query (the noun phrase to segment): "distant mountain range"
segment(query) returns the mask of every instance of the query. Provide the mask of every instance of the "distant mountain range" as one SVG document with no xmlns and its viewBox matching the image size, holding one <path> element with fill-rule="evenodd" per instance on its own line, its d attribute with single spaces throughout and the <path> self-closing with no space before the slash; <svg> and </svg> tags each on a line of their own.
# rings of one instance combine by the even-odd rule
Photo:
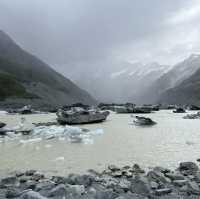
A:
<svg viewBox="0 0 200 199">
<path fill-rule="evenodd" d="M 160 102 L 177 104 L 195 104 L 200 106 L 200 55 L 192 55 L 191 57 L 183 62 L 187 67 L 187 71 L 189 71 L 188 75 L 177 84 L 169 89 L 162 93 L 159 99 Z M 185 73 L 179 73 L 181 74 L 179 75 L 183 74 Z"/>
<path fill-rule="evenodd" d="M 94 66 L 95 70 L 89 72 L 84 70 L 80 72 L 81 76 L 77 76 L 78 72 L 71 78 L 79 85 L 81 85 L 101 102 L 132 102 L 137 104 L 156 103 L 172 103 L 183 104 L 189 103 L 200 104 L 200 100 L 198 97 L 198 89 L 200 89 L 200 82 L 197 81 L 200 73 L 200 55 L 194 54 L 183 61 L 173 66 L 163 65 L 156 63 L 143 64 L 139 62 L 135 63 L 121 62 L 123 63 L 100 64 L 101 67 Z M 112 71 L 114 67 L 116 71 Z"/>
<path fill-rule="evenodd" d="M 80 102 L 87 104 L 96 104 L 97 102 L 88 92 L 92 94 L 100 102 L 131 102 L 139 104 L 150 103 L 158 103 L 195 104 L 200 105 L 200 55 L 194 54 L 183 61 L 173 66 L 161 65 L 155 62 L 149 64 L 122 62 L 113 63 L 105 62 L 93 66 L 90 71 L 86 70 L 83 65 L 75 69 L 74 72 L 68 75 L 77 83 L 75 84 L 71 81 L 62 75 L 58 73 L 41 60 L 25 51 L 18 45 L 4 32 L 0 30 L 0 106 L 21 106 L 27 104 L 31 104 L 38 107 L 49 106 L 58 106 Z M 85 90 L 80 89 L 76 84 L 84 88 Z"/>
<path fill-rule="evenodd" d="M 96 100 L 92 97 L 85 91 L 81 89 L 77 86 L 71 81 L 55 71 L 45 63 L 36 57 L 30 54 L 24 50 L 13 41 L 7 34 L 0 30 L 0 106 L 19 106 L 27 104 L 31 104 L 35 106 L 60 106 L 62 105 L 80 102 L 87 104 L 95 104 Z"/>
<path fill-rule="evenodd" d="M 82 85 L 84 89 L 85 89 L 98 99 L 99 101 L 104 102 L 125 102 L 132 101 L 136 102 L 137 97 L 151 84 L 156 80 L 165 72 L 169 70 L 169 66 L 161 65 L 157 63 L 143 64 L 139 62 L 135 63 L 121 62 L 123 63 L 110 63 L 110 65 L 107 63 L 102 63 L 101 66 L 103 67 L 96 67 L 96 71 L 91 72 L 83 71 L 80 72 L 81 76 L 77 76 L 78 72 L 73 74 L 72 78 L 78 85 Z M 115 68 L 115 71 L 112 69 Z"/>
<path fill-rule="evenodd" d="M 185 104 L 193 102 L 194 104 L 199 103 L 197 99 L 195 99 L 195 93 L 190 92 L 188 92 L 198 88 L 193 84 L 192 86 L 190 82 L 196 81 L 195 80 L 198 75 L 200 68 L 200 55 L 197 55 L 193 54 L 188 58 L 172 67 L 172 69 L 170 70 L 155 81 L 145 90 L 144 90 L 142 95 L 140 96 L 138 100 L 143 103 L 168 103 L 166 104 L 173 103 L 180 104 L 184 103 Z M 189 90 L 184 89 L 186 86 Z"/>
</svg>

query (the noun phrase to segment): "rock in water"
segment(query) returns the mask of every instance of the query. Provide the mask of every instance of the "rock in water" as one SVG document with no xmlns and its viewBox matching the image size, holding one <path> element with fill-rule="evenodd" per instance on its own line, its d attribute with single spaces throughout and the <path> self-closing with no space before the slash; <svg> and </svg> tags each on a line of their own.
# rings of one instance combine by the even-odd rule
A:
<svg viewBox="0 0 200 199">
<path fill-rule="evenodd" d="M 136 116 L 136 120 L 133 121 L 135 125 L 140 126 L 149 126 L 154 125 L 157 123 L 151 119 L 146 117 L 142 117 Z"/>
<path fill-rule="evenodd" d="M 200 112 L 199 112 L 195 114 L 188 114 L 182 118 L 187 119 L 200 119 Z"/>
<path fill-rule="evenodd" d="M 99 111 L 95 109 L 92 109 L 88 110 L 78 107 L 73 107 L 69 110 L 59 109 L 57 113 L 57 119 L 58 123 L 63 125 L 66 124 L 80 124 L 95 123 L 102 122 L 106 119 L 109 114 L 109 111 Z"/>
<path fill-rule="evenodd" d="M 174 113 L 185 113 L 186 112 L 185 109 L 184 109 L 180 107 L 178 108 L 177 109 L 172 112 Z"/>
<path fill-rule="evenodd" d="M 0 128 L 4 128 L 2 127 L 6 126 L 6 124 L 2 122 L 0 122 Z"/>
<path fill-rule="evenodd" d="M 179 171 L 184 175 L 195 175 L 197 173 L 198 169 L 198 167 L 195 163 L 191 162 L 183 162 L 181 163 L 180 163 L 179 167 Z"/>
</svg>

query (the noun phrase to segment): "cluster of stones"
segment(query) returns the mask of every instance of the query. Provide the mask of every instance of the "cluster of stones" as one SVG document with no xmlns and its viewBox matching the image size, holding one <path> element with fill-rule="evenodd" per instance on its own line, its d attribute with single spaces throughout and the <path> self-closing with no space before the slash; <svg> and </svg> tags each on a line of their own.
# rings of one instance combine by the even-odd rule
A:
<svg viewBox="0 0 200 199">
<path fill-rule="evenodd" d="M 188 114 L 182 118 L 187 119 L 200 119 L 200 112 L 198 112 L 194 114 Z"/>
<path fill-rule="evenodd" d="M 5 131 L 4 128 L 6 125 L 6 124 L 0 121 L 0 136 L 5 135 Z"/>
<path fill-rule="evenodd" d="M 200 171 L 197 165 L 192 162 L 184 162 L 180 163 L 179 167 L 174 171 L 160 167 L 156 167 L 146 172 L 143 170 L 136 164 L 131 167 L 127 166 L 121 168 L 111 165 L 101 173 L 91 170 L 88 174 L 82 175 L 71 174 L 66 177 L 57 176 L 45 177 L 42 173 L 32 170 L 25 172 L 18 172 L 0 180 L 0 199 L 6 198 L 23 199 L 45 199 L 49 198 L 56 199 L 144 199 L 155 199 L 159 198 L 166 199 L 195 199 L 200 198 Z"/>
</svg>

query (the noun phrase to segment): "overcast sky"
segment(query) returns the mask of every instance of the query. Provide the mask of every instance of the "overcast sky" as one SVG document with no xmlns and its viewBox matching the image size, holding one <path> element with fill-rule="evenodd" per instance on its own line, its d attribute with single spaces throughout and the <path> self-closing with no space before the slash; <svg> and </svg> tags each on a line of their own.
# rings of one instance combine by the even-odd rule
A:
<svg viewBox="0 0 200 199">
<path fill-rule="evenodd" d="M 121 60 L 134 62 L 139 61 L 145 62 L 156 61 L 165 64 L 172 64 L 182 59 L 192 53 L 200 53 L 200 0 L 96 0 L 0 0 L 0 28 L 6 32 L 22 46 L 59 70 L 71 70 L 76 65 L 82 65 L 87 66 L 87 63 L 97 63 L 103 60 Z"/>
</svg>

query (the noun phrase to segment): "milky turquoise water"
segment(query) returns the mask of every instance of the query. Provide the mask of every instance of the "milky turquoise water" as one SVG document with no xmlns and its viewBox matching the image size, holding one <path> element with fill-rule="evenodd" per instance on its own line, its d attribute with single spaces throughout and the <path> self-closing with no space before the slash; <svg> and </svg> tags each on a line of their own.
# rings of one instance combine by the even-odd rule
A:
<svg viewBox="0 0 200 199">
<path fill-rule="evenodd" d="M 147 115 L 157 122 L 157 125 L 150 127 L 137 127 L 131 124 L 133 118 L 128 114 L 117 114 L 113 113 L 108 117 L 107 121 L 103 123 L 79 126 L 93 130 L 100 128 L 104 130 L 104 135 L 94 136 L 94 144 L 73 143 L 69 143 L 64 140 L 48 140 L 34 143 L 20 144 L 19 140 L 0 143 L 0 168 L 1 172 L 7 171 L 31 169 L 37 169 L 42 171 L 46 171 L 50 173 L 57 173 L 62 175 L 67 174 L 72 172 L 79 173 L 85 172 L 89 169 L 93 169 L 102 170 L 109 164 L 123 165 L 137 163 L 146 168 L 157 165 L 175 168 L 180 161 L 194 161 L 200 157 L 200 120 L 187 120 L 181 118 L 186 114 L 175 114 L 170 111 L 161 111 Z M 26 115 L 26 119 L 29 123 L 34 122 L 54 121 L 56 117 L 55 114 L 40 114 L 36 115 Z M 9 124 L 9 126 L 15 126 L 20 120 L 21 116 L 0 114 L 0 120 Z"/>
</svg>

